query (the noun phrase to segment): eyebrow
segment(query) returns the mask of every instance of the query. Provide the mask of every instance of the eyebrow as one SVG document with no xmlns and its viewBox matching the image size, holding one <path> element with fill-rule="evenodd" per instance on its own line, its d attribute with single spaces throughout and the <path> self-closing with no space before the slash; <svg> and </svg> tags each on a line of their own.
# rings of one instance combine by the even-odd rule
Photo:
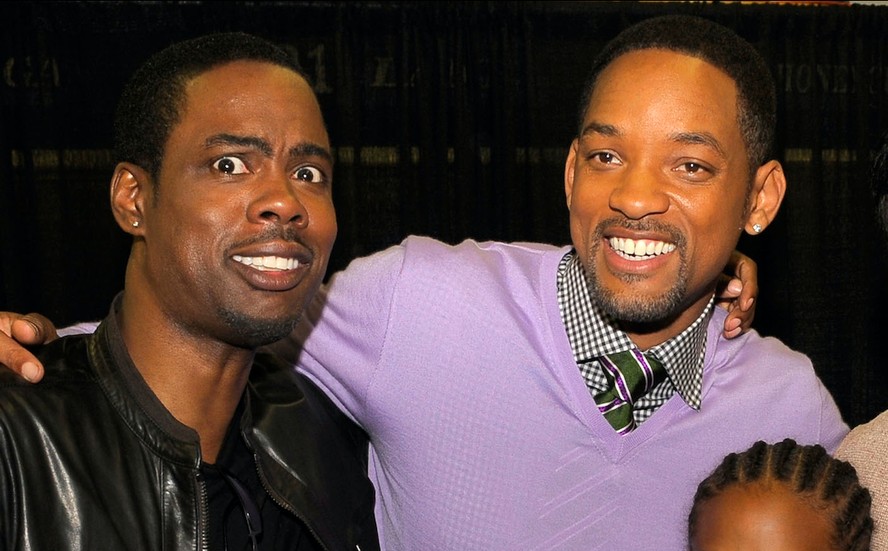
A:
<svg viewBox="0 0 888 551">
<path fill-rule="evenodd" d="M 617 137 L 621 135 L 621 133 L 615 126 L 592 121 L 583 127 L 581 134 L 583 136 L 594 133 L 610 137 Z"/>
<path fill-rule="evenodd" d="M 204 142 L 207 148 L 219 145 L 234 145 L 254 149 L 269 157 L 273 155 L 273 149 L 270 143 L 263 139 L 253 136 L 241 136 L 224 133 L 211 136 Z M 290 158 L 296 160 L 309 156 L 320 157 L 331 163 L 334 161 L 331 153 L 327 148 L 312 142 L 303 142 L 291 148 L 288 153 Z"/>
<path fill-rule="evenodd" d="M 671 140 L 680 144 L 699 145 L 707 146 L 717 152 L 720 156 L 725 157 L 725 151 L 721 144 L 716 137 L 709 133 L 705 132 L 680 132 L 670 136 Z"/>
<path fill-rule="evenodd" d="M 240 136 L 225 133 L 213 135 L 207 138 L 205 142 L 207 148 L 219 145 L 233 145 L 251 148 L 259 151 L 266 156 L 272 156 L 272 149 L 270 144 L 261 138 L 249 136 Z"/>
<path fill-rule="evenodd" d="M 289 151 L 289 155 L 291 159 L 297 160 L 304 157 L 320 157 L 332 164 L 333 162 L 333 158 L 331 152 L 326 148 L 318 144 L 311 142 L 304 142 L 292 147 Z"/>
</svg>

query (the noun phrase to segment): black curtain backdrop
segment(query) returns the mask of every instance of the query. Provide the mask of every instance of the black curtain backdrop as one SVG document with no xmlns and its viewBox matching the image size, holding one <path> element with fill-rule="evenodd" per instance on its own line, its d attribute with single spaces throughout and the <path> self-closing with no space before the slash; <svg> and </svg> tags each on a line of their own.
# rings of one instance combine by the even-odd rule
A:
<svg viewBox="0 0 888 551">
<path fill-rule="evenodd" d="M 867 178 L 871 159 L 888 122 L 888 7 L 766 5 L 759 3 L 499 2 L 57 2 L 4 3 L 0 8 L 0 262 L 0 310 L 43 312 L 60 325 L 103 317 L 122 282 L 129 241 L 113 222 L 108 205 L 112 111 L 124 81 L 147 56 L 174 41 L 213 31 L 242 30 L 285 44 L 310 76 L 324 109 L 336 154 L 335 195 L 340 227 L 330 273 L 352 259 L 396 243 L 409 234 L 428 234 L 452 243 L 467 238 L 568 243 L 569 237 L 563 194 L 563 160 L 574 133 L 576 106 L 588 65 L 603 44 L 631 23 L 661 13 L 689 13 L 711 18 L 736 30 L 765 54 L 778 84 L 779 120 L 776 149 L 790 180 L 787 196 L 776 222 L 761 236 L 741 239 L 740 248 L 758 261 L 761 289 L 755 328 L 808 354 L 851 425 L 866 421 L 887 407 L 888 375 L 879 354 L 888 296 L 888 246 L 877 223 Z"/>
</svg>

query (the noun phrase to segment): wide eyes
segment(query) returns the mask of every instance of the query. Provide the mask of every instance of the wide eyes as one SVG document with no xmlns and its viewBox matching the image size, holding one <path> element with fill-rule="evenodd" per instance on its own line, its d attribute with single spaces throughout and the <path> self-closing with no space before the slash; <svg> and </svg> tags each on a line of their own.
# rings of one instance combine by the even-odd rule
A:
<svg viewBox="0 0 888 551">
<path fill-rule="evenodd" d="M 318 183 L 324 181 L 324 173 L 317 168 L 310 166 L 305 166 L 296 170 L 295 175 L 296 179 L 312 183 Z"/>
<path fill-rule="evenodd" d="M 244 161 L 238 157 L 232 156 L 224 156 L 213 162 L 212 167 L 216 170 L 227 175 L 237 175 L 250 173 L 249 169 Z M 318 168 L 313 166 L 304 166 L 296 169 L 293 173 L 295 179 L 309 183 L 323 183 L 325 180 L 324 172 Z"/>
<path fill-rule="evenodd" d="M 237 174 L 243 174 L 248 172 L 248 169 L 242 160 L 236 157 L 222 157 L 213 163 L 213 167 L 223 173 L 232 175 Z"/>
</svg>

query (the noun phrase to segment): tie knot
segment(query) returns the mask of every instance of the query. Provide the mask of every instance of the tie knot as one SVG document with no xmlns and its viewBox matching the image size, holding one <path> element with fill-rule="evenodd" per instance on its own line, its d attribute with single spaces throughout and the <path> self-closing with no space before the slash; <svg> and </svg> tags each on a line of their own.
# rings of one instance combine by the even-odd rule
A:
<svg viewBox="0 0 888 551">
<path fill-rule="evenodd" d="M 624 386 L 627 392 L 623 398 L 633 404 L 636 400 L 650 391 L 663 379 L 666 373 L 662 363 L 652 354 L 644 354 L 637 347 L 626 351 L 604 355 L 601 359 L 602 366 L 609 381 L 613 379 L 618 386 Z"/>
<path fill-rule="evenodd" d="M 635 426 L 632 409 L 637 400 L 655 388 L 666 376 L 666 372 L 661 361 L 651 354 L 645 354 L 635 348 L 627 351 L 604 355 L 599 359 L 608 383 L 608 389 L 596 395 L 595 399 L 601 411 L 616 430 L 622 434 L 633 430 Z"/>
</svg>

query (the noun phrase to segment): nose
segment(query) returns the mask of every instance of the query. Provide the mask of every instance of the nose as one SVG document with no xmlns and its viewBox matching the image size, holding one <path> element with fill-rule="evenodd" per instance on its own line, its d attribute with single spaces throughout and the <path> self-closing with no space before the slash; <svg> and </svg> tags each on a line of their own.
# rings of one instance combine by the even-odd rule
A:
<svg viewBox="0 0 888 551">
<path fill-rule="evenodd" d="M 650 215 L 665 213 L 669 206 L 669 198 L 665 190 L 666 183 L 662 181 L 661 176 L 652 170 L 646 170 L 640 166 L 625 171 L 611 192 L 609 199 L 609 206 L 630 219 L 638 220 Z"/>
<path fill-rule="evenodd" d="M 263 179 L 256 189 L 248 211 L 248 218 L 254 223 L 276 223 L 281 225 L 294 224 L 298 227 L 304 227 L 308 225 L 308 213 L 303 202 L 300 197 L 296 182 L 291 181 L 288 176 L 277 174 Z"/>
</svg>

